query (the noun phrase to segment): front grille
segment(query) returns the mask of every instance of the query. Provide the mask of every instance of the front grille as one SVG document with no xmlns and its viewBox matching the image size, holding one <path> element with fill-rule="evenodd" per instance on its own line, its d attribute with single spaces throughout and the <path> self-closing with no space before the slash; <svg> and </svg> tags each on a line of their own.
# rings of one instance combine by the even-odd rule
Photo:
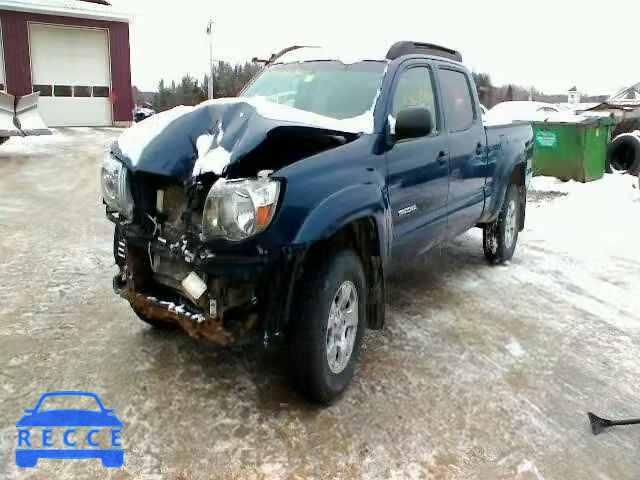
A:
<svg viewBox="0 0 640 480">
<path fill-rule="evenodd" d="M 145 232 L 150 234 L 154 232 L 154 223 L 149 220 L 149 216 L 161 225 L 160 235 L 171 243 L 177 242 L 185 235 L 191 234 L 197 236 L 201 231 L 201 200 L 195 201 L 196 205 L 189 206 L 189 198 L 187 194 L 187 189 L 182 183 L 178 183 L 173 179 L 148 173 L 138 172 L 135 176 L 132 187 L 137 216 L 136 222 L 143 226 Z"/>
</svg>

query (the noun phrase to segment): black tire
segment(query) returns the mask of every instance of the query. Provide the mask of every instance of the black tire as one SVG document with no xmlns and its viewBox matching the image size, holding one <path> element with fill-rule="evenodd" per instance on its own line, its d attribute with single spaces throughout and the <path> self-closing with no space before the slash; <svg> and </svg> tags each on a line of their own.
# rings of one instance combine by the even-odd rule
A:
<svg viewBox="0 0 640 480">
<path fill-rule="evenodd" d="M 294 301 L 300 302 L 299 307 L 293 310 L 288 336 L 289 371 L 295 387 L 311 400 L 328 406 L 345 391 L 353 376 L 365 328 L 365 318 L 367 303 L 367 292 L 365 278 L 360 258 L 351 250 L 342 249 L 332 251 L 322 257 L 323 263 L 307 265 Z M 357 292 L 358 317 L 353 348 L 347 364 L 340 372 L 334 373 L 329 364 L 327 349 L 327 337 L 329 313 L 339 288 L 346 283 Z"/>
<path fill-rule="evenodd" d="M 607 148 L 607 153 L 606 162 L 614 172 L 627 173 L 635 175 L 640 171 L 640 137 L 631 135 L 623 135 L 615 138 L 610 142 Z"/>
<path fill-rule="evenodd" d="M 151 317 L 146 315 L 132 305 L 130 305 L 133 311 L 141 320 L 154 328 L 159 329 L 173 329 L 177 327 L 177 324 L 173 321 Z"/>
<path fill-rule="evenodd" d="M 1 145 L 10 139 L 8 138 L 10 137 L 0 137 L 0 145 Z"/>
<path fill-rule="evenodd" d="M 489 263 L 494 264 L 503 264 L 512 259 L 517 243 L 518 235 L 520 228 L 520 217 L 522 213 L 521 197 L 518 186 L 514 185 L 510 185 L 507 190 L 503 204 L 498 217 L 494 222 L 484 225 L 483 232 L 483 244 L 484 254 Z M 513 214 L 515 218 L 511 217 L 511 209 L 514 209 Z"/>
</svg>

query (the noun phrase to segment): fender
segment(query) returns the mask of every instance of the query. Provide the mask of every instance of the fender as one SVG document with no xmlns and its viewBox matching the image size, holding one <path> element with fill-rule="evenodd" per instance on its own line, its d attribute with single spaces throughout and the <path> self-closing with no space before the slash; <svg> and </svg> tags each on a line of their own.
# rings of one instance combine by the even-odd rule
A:
<svg viewBox="0 0 640 480">
<path fill-rule="evenodd" d="M 500 173 L 499 180 L 494 178 L 494 185 L 498 185 L 498 188 L 494 190 L 491 196 L 487 198 L 487 202 L 485 205 L 485 210 L 479 223 L 488 223 L 497 219 L 506 195 L 507 189 L 511 182 L 510 180 L 513 172 L 519 169 L 524 169 L 526 177 L 526 164 L 521 162 L 509 167 L 508 171 L 505 167 L 505 171 Z M 526 185 L 526 180 L 517 184 L 518 185 L 522 186 Z"/>
<path fill-rule="evenodd" d="M 505 156 L 502 162 L 499 162 L 494 172 L 491 184 L 492 188 L 488 190 L 483 214 L 478 223 L 488 223 L 494 221 L 498 216 L 514 171 L 520 170 L 521 174 L 517 184 L 526 188 L 530 181 L 532 174 L 532 158 L 533 142 L 529 140 L 516 150 L 503 143 L 501 149 Z M 517 156 L 513 158 L 514 152 L 517 152 Z"/>
<path fill-rule="evenodd" d="M 391 228 L 391 221 L 388 195 L 376 184 L 362 184 L 349 187 L 334 193 L 317 205 L 309 214 L 301 226 L 292 243 L 296 245 L 306 245 L 320 240 L 329 238 L 343 227 L 357 220 L 370 217 L 374 219 L 378 233 L 379 247 L 382 264 L 386 264 L 390 248 Z"/>
<path fill-rule="evenodd" d="M 329 238 L 344 227 L 357 220 L 368 218 L 373 219 L 378 236 L 378 246 L 380 254 L 380 261 L 375 263 L 375 271 L 369 291 L 372 296 L 372 300 L 367 308 L 367 324 L 369 328 L 380 329 L 384 326 L 385 310 L 385 286 L 384 273 L 391 246 L 392 224 L 388 194 L 385 188 L 375 184 L 360 184 L 340 190 L 328 197 L 316 206 L 309 214 L 299 230 L 292 244 L 304 247 L 320 240 Z M 287 296 L 286 318 L 289 318 L 290 306 L 293 290 L 292 288 Z M 294 277 L 301 271 L 298 263 Z"/>
</svg>

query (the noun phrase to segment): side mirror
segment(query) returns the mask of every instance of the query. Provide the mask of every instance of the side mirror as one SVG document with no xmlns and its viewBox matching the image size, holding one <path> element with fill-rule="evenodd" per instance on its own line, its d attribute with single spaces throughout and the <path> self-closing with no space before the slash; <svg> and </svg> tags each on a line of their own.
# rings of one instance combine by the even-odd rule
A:
<svg viewBox="0 0 640 480">
<path fill-rule="evenodd" d="M 395 124 L 395 131 L 396 139 L 399 140 L 427 136 L 432 132 L 434 127 L 432 115 L 429 109 L 421 107 L 409 107 L 398 112 Z"/>
<path fill-rule="evenodd" d="M 34 409 L 25 409 L 24 411 L 25 413 L 30 414 L 34 413 Z"/>
<path fill-rule="evenodd" d="M 115 409 L 105 409 L 104 412 L 105 413 L 108 415 L 113 415 L 115 413 Z"/>
</svg>

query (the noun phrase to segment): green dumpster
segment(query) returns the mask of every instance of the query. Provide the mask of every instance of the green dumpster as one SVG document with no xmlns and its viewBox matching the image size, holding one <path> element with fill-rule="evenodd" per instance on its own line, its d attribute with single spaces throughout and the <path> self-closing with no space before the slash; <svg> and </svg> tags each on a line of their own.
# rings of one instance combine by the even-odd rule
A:
<svg viewBox="0 0 640 480">
<path fill-rule="evenodd" d="M 533 165 L 534 175 L 552 176 L 564 180 L 576 180 L 582 182 L 587 182 L 600 179 L 604 174 L 607 147 L 612 120 L 608 118 L 593 118 L 580 123 L 540 122 L 534 122 L 534 140 Z"/>
</svg>

